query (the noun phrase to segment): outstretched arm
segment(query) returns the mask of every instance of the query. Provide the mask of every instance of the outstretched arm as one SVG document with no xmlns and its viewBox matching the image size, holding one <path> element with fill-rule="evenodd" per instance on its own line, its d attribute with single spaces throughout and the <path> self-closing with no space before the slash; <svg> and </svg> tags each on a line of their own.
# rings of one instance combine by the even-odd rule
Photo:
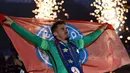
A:
<svg viewBox="0 0 130 73">
<path fill-rule="evenodd" d="M 3 23 L 10 25 L 13 29 L 14 30 L 21 36 L 27 40 L 31 42 L 37 46 L 45 50 L 47 50 L 47 48 L 48 42 L 45 40 L 39 37 L 28 31 L 22 27 L 17 24 L 12 20 L 8 17 L 6 15 L 6 19 L 8 19 Z M 44 44 L 46 45 L 43 45 Z"/>
<path fill-rule="evenodd" d="M 97 30 L 95 32 L 91 33 L 83 38 L 84 46 L 88 46 L 89 45 L 99 37 L 107 27 L 109 25 L 105 25 L 103 26 Z"/>
</svg>

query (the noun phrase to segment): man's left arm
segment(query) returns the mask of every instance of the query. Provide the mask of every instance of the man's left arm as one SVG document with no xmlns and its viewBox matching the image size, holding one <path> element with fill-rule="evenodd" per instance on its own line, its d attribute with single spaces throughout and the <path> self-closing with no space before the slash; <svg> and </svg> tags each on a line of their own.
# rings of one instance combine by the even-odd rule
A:
<svg viewBox="0 0 130 73">
<path fill-rule="evenodd" d="M 84 36 L 85 37 L 81 40 L 80 40 L 83 44 L 81 45 L 85 46 L 88 46 L 89 45 L 97 39 L 104 31 L 107 27 L 109 25 L 103 25 L 103 26 L 92 33 L 88 34 L 90 35 Z"/>
</svg>

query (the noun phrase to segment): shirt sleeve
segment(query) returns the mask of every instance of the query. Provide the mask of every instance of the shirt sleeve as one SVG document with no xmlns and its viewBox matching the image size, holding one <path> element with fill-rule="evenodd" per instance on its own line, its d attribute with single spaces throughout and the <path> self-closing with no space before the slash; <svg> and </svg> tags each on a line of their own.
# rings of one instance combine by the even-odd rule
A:
<svg viewBox="0 0 130 73">
<path fill-rule="evenodd" d="M 100 29 L 99 29 L 95 31 L 94 32 L 89 34 L 90 35 L 84 36 L 83 40 L 84 44 L 84 46 L 88 46 L 89 45 L 93 42 L 103 33 L 107 26 L 107 25 L 102 26 Z"/>
<path fill-rule="evenodd" d="M 18 25 L 17 23 L 13 22 L 11 25 L 12 29 L 14 30 L 21 36 L 28 41 L 31 42 L 35 45 L 44 50 L 47 50 L 48 46 L 48 41 L 43 39 L 28 31 L 24 28 Z"/>
<path fill-rule="evenodd" d="M 93 42 L 102 34 L 105 29 L 106 29 L 107 25 L 104 26 L 97 30 L 92 33 L 88 34 L 90 35 L 85 36 L 81 39 L 77 40 L 74 40 L 74 41 L 78 47 L 79 49 L 83 49 L 84 47 L 89 45 Z"/>
</svg>

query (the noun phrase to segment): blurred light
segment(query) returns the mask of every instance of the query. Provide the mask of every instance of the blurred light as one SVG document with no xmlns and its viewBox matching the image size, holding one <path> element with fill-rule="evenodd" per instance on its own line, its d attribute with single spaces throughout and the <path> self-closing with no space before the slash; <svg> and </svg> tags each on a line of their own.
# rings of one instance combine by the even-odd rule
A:
<svg viewBox="0 0 130 73">
<path fill-rule="evenodd" d="M 54 10 L 58 10 L 58 6 L 54 6 Z"/>
<path fill-rule="evenodd" d="M 56 0 L 34 0 L 37 6 L 37 9 L 36 9 L 32 11 L 35 15 L 36 13 L 35 18 L 40 18 L 49 20 L 53 20 L 58 17 L 57 14 L 58 13 L 61 11 L 58 9 L 62 9 L 62 5 L 64 2 L 64 0 L 60 1 L 61 2 L 56 2 Z M 62 10 L 62 11 L 66 11 L 64 10 L 66 9 Z"/>
<path fill-rule="evenodd" d="M 58 7 L 61 9 L 62 9 L 62 6 Z"/>
<path fill-rule="evenodd" d="M 129 40 L 130 40 L 130 36 L 126 38 L 128 39 Z"/>
<path fill-rule="evenodd" d="M 127 32 L 129 29 L 127 26 L 126 28 Z"/>
<path fill-rule="evenodd" d="M 125 16 L 124 17 L 124 13 L 127 13 L 128 12 L 128 8 L 127 10 L 124 6 L 127 2 L 128 1 L 118 0 L 94 0 L 96 1 L 92 3 L 91 6 L 97 7 L 96 8 L 93 13 L 89 14 L 94 16 L 97 17 L 98 22 L 103 23 L 101 22 L 106 22 L 113 25 L 113 26 L 116 30 L 119 26 L 119 25 L 124 26 L 122 25 L 126 22 L 124 21 L 128 18 Z"/>
<path fill-rule="evenodd" d="M 128 43 L 127 39 L 126 41 L 125 39 L 125 43 Z"/>
<path fill-rule="evenodd" d="M 57 19 L 57 15 L 56 11 L 52 11 L 54 10 L 58 10 L 58 6 L 57 5 L 56 0 L 34 0 L 38 8 L 38 9 L 33 10 L 33 13 L 37 13 L 35 16 L 35 18 L 40 18 L 54 20 L 56 17 Z"/>
<path fill-rule="evenodd" d="M 122 34 L 120 37 L 121 38 L 123 38 Z"/>
<path fill-rule="evenodd" d="M 62 0 L 61 2 L 63 5 L 64 1 Z"/>
<path fill-rule="evenodd" d="M 62 9 L 62 11 L 65 11 L 65 9 Z"/>
<path fill-rule="evenodd" d="M 58 10 L 58 13 L 60 13 L 60 10 Z"/>
<path fill-rule="evenodd" d="M 90 20 L 90 22 L 93 22 L 93 20 Z"/>
<path fill-rule="evenodd" d="M 120 24 L 120 26 L 123 26 L 123 24 Z"/>
<path fill-rule="evenodd" d="M 119 31 L 122 31 L 121 27 L 120 29 L 119 27 Z"/>
<path fill-rule="evenodd" d="M 67 17 L 68 20 L 69 18 L 69 14 L 67 13 L 63 14 Z"/>
<path fill-rule="evenodd" d="M 91 6 L 94 6 L 92 3 Z"/>
</svg>

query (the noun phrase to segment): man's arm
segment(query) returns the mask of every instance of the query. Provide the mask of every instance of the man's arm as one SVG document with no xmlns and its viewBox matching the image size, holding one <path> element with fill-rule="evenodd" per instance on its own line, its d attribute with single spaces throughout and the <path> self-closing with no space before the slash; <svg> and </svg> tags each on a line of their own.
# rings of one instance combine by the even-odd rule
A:
<svg viewBox="0 0 130 73">
<path fill-rule="evenodd" d="M 10 25 L 13 30 L 14 30 L 21 36 L 27 40 L 31 42 L 42 49 L 47 50 L 48 48 L 48 42 L 45 40 L 39 37 L 28 31 L 24 28 L 20 26 L 14 22 L 8 17 L 5 18 L 8 20 L 3 23 Z M 43 46 L 43 44 L 44 44 L 44 45 Z"/>
<path fill-rule="evenodd" d="M 83 38 L 84 46 L 88 46 L 89 45 L 99 37 L 107 27 L 109 25 L 105 25 L 103 26 L 99 29 L 92 33 L 91 33 Z"/>
</svg>

